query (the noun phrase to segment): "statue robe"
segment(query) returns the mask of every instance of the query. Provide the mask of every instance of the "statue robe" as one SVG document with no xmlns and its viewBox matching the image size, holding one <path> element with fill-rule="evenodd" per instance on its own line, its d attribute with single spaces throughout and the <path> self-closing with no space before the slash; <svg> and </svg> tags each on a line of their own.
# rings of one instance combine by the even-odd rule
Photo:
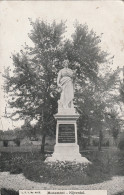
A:
<svg viewBox="0 0 124 195">
<path fill-rule="evenodd" d="M 63 108 L 72 108 L 73 106 L 74 91 L 73 76 L 73 71 L 71 69 L 65 68 L 61 70 L 60 71 L 58 75 L 59 83 L 61 85 L 62 89 L 60 100 L 60 104 L 61 103 Z"/>
</svg>

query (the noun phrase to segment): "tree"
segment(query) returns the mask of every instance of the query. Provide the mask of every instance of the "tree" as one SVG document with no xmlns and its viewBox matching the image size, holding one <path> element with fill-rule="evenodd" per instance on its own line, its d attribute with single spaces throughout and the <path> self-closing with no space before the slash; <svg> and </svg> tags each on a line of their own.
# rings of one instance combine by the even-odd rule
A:
<svg viewBox="0 0 124 195">
<path fill-rule="evenodd" d="M 97 77 L 97 82 L 95 86 L 93 82 L 88 82 L 84 89 L 83 88 L 83 92 L 78 90 L 77 94 L 78 98 L 78 104 L 77 102 L 78 108 L 78 112 L 81 114 L 79 126 L 79 131 L 82 132 L 86 129 L 87 129 L 86 134 L 87 138 L 91 136 L 91 131 L 92 129 L 92 133 L 98 136 L 99 136 L 99 142 L 98 149 L 101 150 L 102 143 L 103 137 L 103 130 L 109 128 L 111 129 L 111 132 L 113 132 L 112 127 L 106 117 L 110 112 L 114 105 L 118 104 L 118 93 L 117 95 L 118 88 L 115 93 L 115 86 L 117 82 L 118 78 L 118 74 L 121 70 L 117 68 L 115 71 L 107 73 L 102 76 Z M 116 113 L 115 120 L 116 120 L 116 122 L 118 117 Z"/>
<path fill-rule="evenodd" d="M 29 33 L 29 37 L 32 41 L 34 43 L 34 47 L 30 47 L 27 45 L 25 45 L 24 50 L 19 53 L 13 54 L 12 57 L 14 68 L 13 74 L 10 74 L 9 68 L 6 72 L 5 77 L 6 79 L 5 84 L 5 88 L 9 96 L 8 102 L 11 108 L 14 108 L 15 110 L 10 116 L 13 120 L 24 119 L 28 118 L 31 121 L 36 118 L 37 122 L 37 126 L 40 130 L 42 135 L 42 145 L 41 149 L 44 153 L 44 149 L 45 139 L 46 135 L 55 133 L 55 121 L 53 116 L 57 111 L 57 100 L 59 99 L 59 95 L 56 89 L 56 82 L 57 72 L 61 69 L 63 60 L 68 58 L 70 62 L 70 68 L 74 69 L 77 68 L 77 74 L 78 74 L 75 87 L 75 101 L 78 106 L 77 108 L 80 113 L 82 113 L 84 102 L 83 97 L 84 89 L 92 86 L 93 90 L 98 86 L 98 75 L 99 65 L 107 62 L 107 58 L 108 54 L 100 49 L 100 44 L 101 40 L 101 36 L 97 36 L 93 30 L 89 31 L 87 24 L 82 25 L 77 23 L 75 25 L 75 31 L 71 39 L 65 39 L 64 34 L 66 29 L 65 22 L 61 22 L 57 24 L 54 20 L 52 24 L 42 21 L 38 19 L 34 22 L 30 19 L 30 24 L 32 28 L 31 32 Z M 76 64 L 80 64 L 80 70 L 78 65 Z"/>
<path fill-rule="evenodd" d="M 120 101 L 124 103 L 124 66 L 123 68 L 123 82 L 120 83 Z"/>
<path fill-rule="evenodd" d="M 110 127 L 113 138 L 114 138 L 115 144 L 117 147 L 117 141 L 118 135 L 120 131 L 120 122 L 117 115 L 116 111 L 112 110 L 110 111 L 112 112 L 107 113 L 106 118 L 106 119 L 108 122 L 109 127 Z"/>
</svg>

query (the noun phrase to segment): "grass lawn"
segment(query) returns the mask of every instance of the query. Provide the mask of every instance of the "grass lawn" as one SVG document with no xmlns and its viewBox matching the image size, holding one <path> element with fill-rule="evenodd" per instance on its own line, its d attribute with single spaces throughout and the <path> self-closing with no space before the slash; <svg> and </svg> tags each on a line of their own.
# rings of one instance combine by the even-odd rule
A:
<svg viewBox="0 0 124 195">
<path fill-rule="evenodd" d="M 15 153 L 1 153 L 0 162 L 0 171 L 8 171 L 12 174 L 17 174 L 22 173 L 30 180 L 43 183 L 47 183 L 61 185 L 71 185 L 78 184 L 76 185 L 89 184 L 97 183 L 102 182 L 111 179 L 112 176 L 120 175 L 124 175 L 124 151 L 114 151 L 106 150 L 101 152 L 97 151 L 92 151 L 84 153 L 83 156 L 87 157 L 92 163 L 92 164 L 85 167 L 85 166 L 81 164 L 75 165 L 77 164 L 72 164 L 68 162 L 64 163 L 58 163 L 50 165 L 47 165 L 44 161 L 45 157 L 42 156 L 41 153 L 37 152 L 34 153 L 30 152 L 26 153 L 21 152 Z"/>
</svg>

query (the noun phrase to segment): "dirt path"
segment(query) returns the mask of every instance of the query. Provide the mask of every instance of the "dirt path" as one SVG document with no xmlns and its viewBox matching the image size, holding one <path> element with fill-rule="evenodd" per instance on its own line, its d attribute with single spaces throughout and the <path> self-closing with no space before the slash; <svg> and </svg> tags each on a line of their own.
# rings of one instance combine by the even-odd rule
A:
<svg viewBox="0 0 124 195">
<path fill-rule="evenodd" d="M 102 183 L 87 185 L 79 185 L 61 186 L 53 185 L 41 183 L 34 182 L 27 179 L 22 175 L 24 174 L 12 175 L 8 172 L 0 172 L 0 188 L 4 188 L 16 190 L 22 189 L 22 190 L 26 189 L 28 190 L 35 189 L 45 190 L 49 189 L 53 190 L 54 189 L 59 190 L 57 189 L 70 190 L 106 190 L 108 191 L 108 195 L 113 195 L 118 193 L 124 191 L 124 176 L 117 176 L 112 178 L 112 180 L 106 181 Z"/>
</svg>

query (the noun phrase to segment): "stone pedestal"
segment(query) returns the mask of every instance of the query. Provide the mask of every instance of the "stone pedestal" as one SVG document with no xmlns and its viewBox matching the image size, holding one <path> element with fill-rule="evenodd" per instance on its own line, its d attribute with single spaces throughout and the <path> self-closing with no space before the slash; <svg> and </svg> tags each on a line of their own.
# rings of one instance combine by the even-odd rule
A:
<svg viewBox="0 0 124 195">
<path fill-rule="evenodd" d="M 46 160 L 46 162 L 53 161 L 53 162 L 58 161 L 75 161 L 81 163 L 89 163 L 89 162 L 84 156 L 83 158 L 79 152 L 79 147 L 77 143 L 77 126 L 76 122 L 79 117 L 79 114 L 75 113 L 75 110 L 73 109 L 68 109 L 66 110 L 59 110 L 59 113 L 55 115 L 54 116 L 57 121 L 56 132 L 56 144 L 54 148 L 54 152 L 52 156 L 53 157 L 48 157 Z"/>
</svg>

